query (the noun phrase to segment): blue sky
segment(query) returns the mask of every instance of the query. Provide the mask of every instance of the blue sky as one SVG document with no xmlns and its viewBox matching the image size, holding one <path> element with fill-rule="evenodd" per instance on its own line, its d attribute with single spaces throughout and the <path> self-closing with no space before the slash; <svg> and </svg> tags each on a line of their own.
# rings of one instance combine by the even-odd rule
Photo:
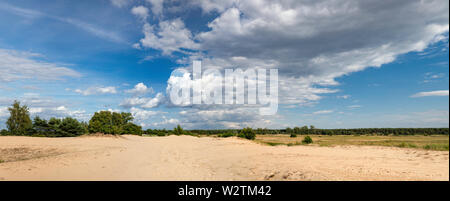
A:
<svg viewBox="0 0 450 201">
<path fill-rule="evenodd" d="M 132 112 L 136 122 L 146 128 L 172 128 L 178 123 L 189 129 L 257 127 L 280 128 L 311 125 L 321 128 L 398 127 L 449 127 L 449 82 L 448 1 L 398 1 L 388 2 L 347 0 L 340 3 L 332 1 L 297 1 L 289 0 L 263 1 L 207 0 L 203 1 L 151 0 L 44 1 L 0 0 L 0 129 L 9 115 L 6 109 L 16 98 L 29 106 L 32 116 L 38 115 L 45 118 L 71 116 L 87 121 L 94 112 L 104 110 Z M 190 69 L 192 60 L 202 60 L 205 68 L 243 68 L 262 67 L 279 69 L 279 109 L 277 115 L 263 116 L 256 114 L 254 108 L 217 106 L 203 107 L 177 107 L 169 104 L 167 92 L 172 70 L 179 68 Z"/>
</svg>

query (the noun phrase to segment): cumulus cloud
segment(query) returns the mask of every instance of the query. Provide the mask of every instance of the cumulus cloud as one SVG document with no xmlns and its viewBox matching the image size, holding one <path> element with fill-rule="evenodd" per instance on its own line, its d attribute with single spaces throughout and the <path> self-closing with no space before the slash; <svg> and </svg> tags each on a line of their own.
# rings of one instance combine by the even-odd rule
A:
<svg viewBox="0 0 450 201">
<path fill-rule="evenodd" d="M 163 103 L 165 99 L 164 100 L 164 95 L 161 93 L 157 93 L 154 98 L 140 97 L 134 97 L 125 99 L 121 104 L 120 102 L 120 106 L 126 108 L 136 107 L 147 108 L 153 108 L 157 107 Z"/>
<path fill-rule="evenodd" d="M 136 6 L 134 7 L 133 7 L 131 11 L 132 13 L 133 14 L 137 16 L 141 19 L 145 21 L 148 18 L 149 14 L 148 8 L 147 8 L 143 6 Z"/>
<path fill-rule="evenodd" d="M 81 77 L 81 74 L 63 65 L 55 63 L 52 63 L 40 60 L 44 56 L 36 53 L 17 51 L 14 50 L 0 49 L 0 82 L 8 82 L 22 79 L 26 79 L 53 80 L 60 80 L 66 77 Z"/>
<path fill-rule="evenodd" d="M 420 92 L 415 94 L 410 97 L 414 98 L 422 97 L 433 96 L 449 96 L 449 90 L 436 90 L 438 91 L 434 91 Z"/>
<path fill-rule="evenodd" d="M 116 94 L 117 92 L 116 88 L 112 86 L 109 86 L 105 87 L 90 87 L 84 90 L 80 89 L 75 89 L 74 92 L 87 96 L 87 95 L 91 95 L 108 94 Z"/>
<path fill-rule="evenodd" d="M 146 120 L 155 115 L 159 113 L 160 112 L 155 111 L 151 111 L 138 108 L 132 107 L 130 110 L 130 111 L 135 119 L 138 121 L 141 121 Z"/>
<path fill-rule="evenodd" d="M 148 93 L 152 93 L 154 92 L 153 88 L 149 87 L 151 88 L 147 87 L 144 83 L 139 83 L 135 85 L 133 89 L 126 90 L 126 93 L 129 93 L 137 95 L 142 95 Z"/>
<path fill-rule="evenodd" d="M 415 0 L 401 0 L 384 2 L 351 0 L 339 1 L 327 1 L 323 0 L 313 1 L 285 0 L 262 1 L 214 0 L 190 1 L 185 5 L 199 7 L 203 12 L 213 13 L 216 17 L 207 24 L 207 31 L 191 32 L 179 18 L 161 20 L 153 25 L 145 22 L 143 30 L 145 36 L 140 41 L 140 47 L 161 50 L 164 55 L 171 55 L 175 52 L 186 54 L 177 61 L 189 71 L 192 60 L 201 59 L 205 69 L 246 68 L 277 68 L 279 72 L 279 91 L 280 103 L 295 106 L 311 105 L 321 100 L 323 94 L 339 92 L 337 78 L 372 67 L 378 68 L 385 64 L 393 62 L 400 55 L 411 52 L 420 52 L 436 42 L 447 41 L 449 27 L 448 2 L 436 0 L 423 1 Z M 177 84 L 170 77 L 167 84 Z M 233 121 L 228 126 L 234 126 L 239 121 Z M 217 119 L 218 123 L 226 121 Z"/>
<path fill-rule="evenodd" d="M 158 25 L 152 25 L 146 22 L 143 27 L 144 38 L 140 40 L 140 46 L 154 49 L 161 50 L 164 55 L 169 55 L 175 52 L 182 52 L 187 53 L 184 49 L 195 50 L 199 48 L 198 43 L 194 42 L 192 34 L 190 30 L 185 27 L 184 23 L 181 19 L 177 18 L 172 20 L 160 21 Z M 134 45 L 135 48 L 139 46 Z"/>
<path fill-rule="evenodd" d="M 151 4 L 151 9 L 153 14 L 157 15 L 161 15 L 163 12 L 163 6 L 164 0 L 145 0 Z"/>
</svg>

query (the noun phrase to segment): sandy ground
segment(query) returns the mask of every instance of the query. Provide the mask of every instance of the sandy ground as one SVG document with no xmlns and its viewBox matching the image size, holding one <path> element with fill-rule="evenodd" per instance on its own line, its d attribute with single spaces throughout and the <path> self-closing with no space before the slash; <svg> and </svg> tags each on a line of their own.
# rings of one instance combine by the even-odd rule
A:
<svg viewBox="0 0 450 201">
<path fill-rule="evenodd" d="M 411 149 L 384 147 L 362 146 L 334 147 L 302 146 L 267 146 L 243 139 L 182 136 L 156 137 L 123 136 L 119 137 L 87 137 L 65 138 L 48 138 L 7 136 L 0 139 L 0 180 L 444 180 L 449 181 L 449 151 L 430 151 Z"/>
</svg>

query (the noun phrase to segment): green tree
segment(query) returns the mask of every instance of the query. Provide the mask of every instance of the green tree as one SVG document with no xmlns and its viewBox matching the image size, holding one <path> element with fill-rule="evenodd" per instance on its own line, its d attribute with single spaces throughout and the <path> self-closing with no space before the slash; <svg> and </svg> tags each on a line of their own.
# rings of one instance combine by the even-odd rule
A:
<svg viewBox="0 0 450 201">
<path fill-rule="evenodd" d="M 63 136 L 63 133 L 61 129 L 60 130 L 61 119 L 60 119 L 53 117 L 48 121 L 49 129 L 49 133 L 47 135 L 56 137 L 59 136 Z"/>
<path fill-rule="evenodd" d="M 94 133 L 117 134 L 138 134 L 138 135 L 142 134 L 142 128 L 130 122 L 134 119 L 131 113 L 119 113 L 107 111 L 101 111 L 95 113 L 89 122 L 88 129 L 90 133 Z"/>
<path fill-rule="evenodd" d="M 180 125 L 177 125 L 177 127 L 175 127 L 173 131 L 175 135 L 180 135 L 184 134 L 184 131 Z"/>
<path fill-rule="evenodd" d="M 29 112 L 29 108 L 25 105 L 21 106 L 19 101 L 14 101 L 12 107 L 8 108 L 10 115 L 6 123 L 9 131 L 12 135 L 26 135 L 28 131 L 29 132 L 32 127 L 32 122 L 30 118 Z"/>
<path fill-rule="evenodd" d="M 242 129 L 238 136 L 238 137 L 245 138 L 250 140 L 254 140 L 256 136 L 256 135 L 253 129 L 249 127 Z"/>
<path fill-rule="evenodd" d="M 36 116 L 33 120 L 33 127 L 32 125 L 33 134 L 44 135 L 48 134 L 51 130 L 51 129 L 48 123 L 45 119 L 42 119 L 38 116 Z"/>
<path fill-rule="evenodd" d="M 293 133 L 293 130 L 289 127 L 286 128 L 286 133 L 290 134 Z"/>
<path fill-rule="evenodd" d="M 85 129 L 83 128 L 82 124 L 75 119 L 70 117 L 65 117 L 61 122 L 59 126 L 59 128 L 63 137 L 69 137 L 81 135 L 85 133 Z"/>
</svg>

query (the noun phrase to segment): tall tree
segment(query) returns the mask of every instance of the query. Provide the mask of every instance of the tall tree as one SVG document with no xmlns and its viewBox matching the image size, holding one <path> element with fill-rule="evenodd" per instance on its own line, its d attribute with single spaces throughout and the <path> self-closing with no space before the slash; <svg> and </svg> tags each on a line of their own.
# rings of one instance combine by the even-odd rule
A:
<svg viewBox="0 0 450 201">
<path fill-rule="evenodd" d="M 21 106 L 19 101 L 14 101 L 12 107 L 8 108 L 10 115 L 6 123 L 9 131 L 12 135 L 26 135 L 28 131 L 32 128 L 32 122 L 30 118 L 29 112 L 29 108 L 25 105 Z"/>
</svg>

